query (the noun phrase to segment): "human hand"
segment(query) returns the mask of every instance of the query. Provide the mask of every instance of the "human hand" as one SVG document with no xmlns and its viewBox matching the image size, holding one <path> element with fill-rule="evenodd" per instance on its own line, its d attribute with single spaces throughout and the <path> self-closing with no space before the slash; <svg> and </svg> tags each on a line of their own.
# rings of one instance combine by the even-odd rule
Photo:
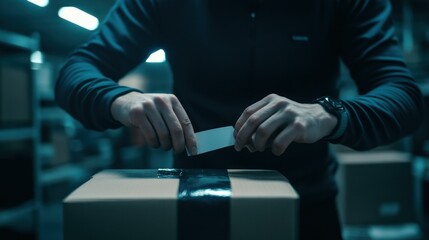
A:
<svg viewBox="0 0 429 240">
<path fill-rule="evenodd" d="M 246 108 L 236 123 L 234 135 L 236 139 L 235 148 L 239 152 L 246 146 L 251 152 L 258 151 L 263 151 L 267 148 L 271 147 L 271 151 L 276 155 L 281 155 L 292 142 L 305 143 L 313 143 L 330 134 L 336 126 L 338 119 L 333 115 L 329 113 L 319 104 L 302 104 L 281 96 L 274 94 L 270 94 L 261 100 Z"/>
<path fill-rule="evenodd" d="M 144 94 L 136 92 L 131 92 L 115 99 L 111 106 L 111 110 L 113 118 L 121 123 L 125 126 L 139 129 L 144 139 L 144 143 L 152 147 L 156 148 L 160 147 L 165 150 L 173 148 L 176 153 L 180 153 L 184 150 L 185 146 L 192 155 L 196 155 L 197 151 L 196 140 L 195 134 L 191 123 L 187 114 L 176 96 L 172 94 Z"/>
</svg>

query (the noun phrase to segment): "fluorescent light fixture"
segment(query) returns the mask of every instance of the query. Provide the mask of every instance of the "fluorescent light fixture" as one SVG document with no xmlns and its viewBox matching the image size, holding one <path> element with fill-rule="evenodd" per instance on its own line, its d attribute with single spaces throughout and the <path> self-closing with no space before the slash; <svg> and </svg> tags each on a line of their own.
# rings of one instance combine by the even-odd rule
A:
<svg viewBox="0 0 429 240">
<path fill-rule="evenodd" d="M 40 51 L 36 51 L 32 53 L 30 59 L 31 62 L 37 64 L 42 64 L 43 62 L 43 55 Z"/>
<path fill-rule="evenodd" d="M 70 6 L 66 7 L 62 7 L 58 12 L 59 17 L 60 17 L 77 25 L 89 30 L 94 30 L 98 27 L 99 23 L 99 20 L 95 17 L 75 7 L 71 7 Z"/>
<path fill-rule="evenodd" d="M 45 7 L 49 4 L 49 0 L 27 0 L 27 1 L 32 3 L 36 5 L 41 7 Z"/>
<path fill-rule="evenodd" d="M 151 63 L 161 63 L 165 61 L 166 60 L 165 56 L 165 52 L 161 49 L 151 54 L 146 61 L 146 62 Z"/>
</svg>

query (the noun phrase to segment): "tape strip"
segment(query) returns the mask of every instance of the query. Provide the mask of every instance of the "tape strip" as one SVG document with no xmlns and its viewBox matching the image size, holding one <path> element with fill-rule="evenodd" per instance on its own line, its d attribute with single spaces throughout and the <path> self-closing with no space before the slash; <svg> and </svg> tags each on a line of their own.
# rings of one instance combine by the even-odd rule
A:
<svg viewBox="0 0 429 240">
<path fill-rule="evenodd" d="M 230 216 L 229 218 L 230 208 L 231 186 L 227 170 L 220 170 L 214 169 L 210 170 L 194 169 L 186 169 L 182 170 L 174 169 L 158 169 L 158 176 L 162 178 L 179 178 L 178 200 L 177 227 L 178 240 L 198 240 L 202 239 L 209 240 L 220 240 L 218 239 L 228 240 L 230 231 Z"/>
</svg>

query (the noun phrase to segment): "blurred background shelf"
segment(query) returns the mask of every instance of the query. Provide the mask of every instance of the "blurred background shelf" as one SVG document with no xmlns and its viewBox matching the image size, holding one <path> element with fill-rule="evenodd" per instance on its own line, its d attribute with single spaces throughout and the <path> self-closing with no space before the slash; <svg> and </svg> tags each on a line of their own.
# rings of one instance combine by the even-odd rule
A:
<svg viewBox="0 0 429 240">
<path fill-rule="evenodd" d="M 5 232 L 22 231 L 35 238 L 43 239 L 42 232 L 38 231 L 41 227 L 41 188 L 39 180 L 40 166 L 38 148 L 40 137 L 39 124 L 37 116 L 38 112 L 37 70 L 40 63 L 41 53 L 39 49 L 40 38 L 38 34 L 25 35 L 7 31 L 0 30 L 0 148 L 1 153 L 0 160 L 0 186 L 2 190 L 2 197 L 0 201 L 0 233 Z M 6 238 L 14 238 L 6 234 Z"/>
<path fill-rule="evenodd" d="M 13 141 L 18 140 L 33 139 L 35 138 L 37 129 L 36 131 L 34 128 L 28 127 L 26 128 L 16 128 L 4 129 L 0 129 L 0 141 Z"/>
<path fill-rule="evenodd" d="M 4 49 L 6 51 L 15 51 L 18 49 L 20 49 L 24 51 L 37 51 L 39 47 L 39 42 L 38 35 L 36 34 L 32 37 L 30 37 L 20 34 L 8 31 L 5 31 L 0 29 L 0 45 L 1 45 L 0 49 Z"/>
<path fill-rule="evenodd" d="M 5 226 L 10 226 L 17 221 L 26 217 L 33 214 L 37 210 L 36 208 L 36 204 L 32 201 L 28 201 L 28 202 L 21 204 L 17 206 L 5 209 L 4 210 L 0 209 L 0 227 Z"/>
</svg>

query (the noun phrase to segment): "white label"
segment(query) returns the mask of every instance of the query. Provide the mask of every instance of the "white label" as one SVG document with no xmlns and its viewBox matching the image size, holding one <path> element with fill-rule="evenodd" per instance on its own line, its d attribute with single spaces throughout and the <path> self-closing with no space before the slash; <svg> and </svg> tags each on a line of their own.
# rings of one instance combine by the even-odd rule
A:
<svg viewBox="0 0 429 240">
<path fill-rule="evenodd" d="M 197 146 L 198 152 L 197 154 L 200 154 L 208 152 L 227 147 L 235 145 L 235 139 L 233 135 L 234 129 L 231 125 L 226 127 L 224 127 L 203 131 L 196 133 Z M 188 157 L 190 154 L 188 151 Z"/>
</svg>

